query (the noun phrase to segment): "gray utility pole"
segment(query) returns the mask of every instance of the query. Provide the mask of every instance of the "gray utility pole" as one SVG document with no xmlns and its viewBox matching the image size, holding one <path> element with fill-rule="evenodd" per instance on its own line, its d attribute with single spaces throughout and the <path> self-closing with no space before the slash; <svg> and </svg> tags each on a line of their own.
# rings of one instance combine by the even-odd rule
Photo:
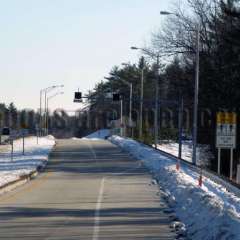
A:
<svg viewBox="0 0 240 240">
<path fill-rule="evenodd" d="M 144 65 L 141 70 L 141 88 L 140 103 L 140 121 L 139 134 L 139 138 L 142 139 L 143 131 L 143 90 L 144 74 Z"/>
<path fill-rule="evenodd" d="M 133 86 L 131 82 L 130 84 L 130 95 L 129 110 L 129 124 L 131 128 L 131 134 L 132 136 L 130 137 L 133 137 L 132 124 L 133 126 L 132 119 L 132 100 L 133 90 Z"/>
<path fill-rule="evenodd" d="M 132 98 L 133 92 L 133 84 L 128 82 L 128 81 L 116 75 L 113 75 L 113 78 L 115 78 L 124 83 L 130 88 L 129 99 L 129 124 L 132 129 L 132 104 L 133 96 Z M 108 80 L 112 78 L 107 77 L 103 77 Z M 133 134 L 133 131 L 132 132 Z"/>
<path fill-rule="evenodd" d="M 41 136 L 43 135 L 43 131 L 42 130 L 44 129 L 42 129 L 45 125 L 45 121 L 46 109 L 46 95 L 48 91 L 57 87 L 58 86 L 50 86 L 52 87 L 45 88 L 40 90 L 40 117 L 39 121 L 40 135 Z M 42 108 L 43 108 L 42 105 L 42 94 L 45 93 L 45 113 L 44 113 L 45 115 L 43 115 Z"/>
<path fill-rule="evenodd" d="M 40 110 L 39 115 L 39 126 L 40 130 L 39 133 L 41 137 L 42 132 L 41 134 L 42 122 L 42 90 L 40 90 L 40 108 L 39 112 Z"/>
<path fill-rule="evenodd" d="M 198 23 L 196 31 L 197 38 L 196 41 L 196 67 L 195 80 L 194 99 L 194 104 L 193 123 L 193 147 L 192 162 L 195 166 L 197 164 L 197 160 L 196 156 L 197 152 L 197 133 L 198 115 L 198 102 L 199 84 L 199 61 L 200 35 L 200 26 Z"/>
<path fill-rule="evenodd" d="M 47 118 L 46 125 L 46 135 L 48 135 L 48 131 L 49 127 L 48 125 L 49 113 L 48 115 L 49 111 L 49 100 L 50 100 L 55 97 L 59 95 L 61 95 L 65 93 L 63 92 L 58 92 L 56 93 L 51 96 L 47 97 L 46 106 L 47 106 L 46 111 L 46 120 Z"/>
<path fill-rule="evenodd" d="M 192 162 L 195 166 L 197 163 L 196 155 L 197 149 L 197 133 L 198 115 L 198 102 L 199 84 L 199 57 L 200 39 L 200 22 L 199 22 L 196 27 L 196 39 L 196 67 L 194 93 L 194 99 L 193 126 L 193 134 L 192 132 L 193 139 Z M 161 11 L 160 14 L 163 15 L 174 15 L 178 18 L 180 18 L 181 17 L 177 14 L 171 12 L 165 11 Z"/>
<path fill-rule="evenodd" d="M 158 114 L 159 110 L 158 112 L 159 102 L 159 78 L 160 78 L 159 74 L 159 70 L 160 66 L 159 59 L 160 58 L 159 54 L 155 57 L 157 57 L 156 69 L 156 73 L 155 88 L 155 106 L 154 123 L 154 140 L 155 148 L 157 148 L 158 140 Z"/>
<path fill-rule="evenodd" d="M 120 134 L 122 138 L 123 136 L 123 101 L 124 100 L 120 99 L 120 127 L 121 125 L 120 130 Z"/>
<path fill-rule="evenodd" d="M 44 126 L 44 134 L 46 134 L 47 120 L 47 94 L 51 91 L 57 88 L 61 88 L 65 86 L 63 85 L 55 85 L 51 86 L 41 90 L 40 93 L 40 121 L 41 123 L 40 128 L 40 132 L 42 128 L 42 123 Z M 44 114 L 42 118 L 42 94 L 44 91 L 44 101 L 45 99 L 44 106 Z"/>
<path fill-rule="evenodd" d="M 130 48 L 133 50 L 140 50 L 150 56 L 154 59 L 156 58 L 156 71 L 155 92 L 155 105 L 154 122 L 154 140 L 155 148 L 157 148 L 158 138 L 158 118 L 159 96 L 159 85 L 160 77 L 159 73 L 160 65 L 160 54 L 158 53 L 153 52 L 148 50 L 149 49 L 140 48 L 133 46 Z"/>
<path fill-rule="evenodd" d="M 45 98 L 44 96 L 45 99 L 44 104 L 45 102 L 44 113 L 45 111 L 44 120 L 44 132 L 46 136 L 47 134 L 47 129 L 46 131 L 47 127 L 47 114 L 48 116 L 47 111 L 47 92 L 48 92 L 46 89 L 45 94 Z"/>
</svg>

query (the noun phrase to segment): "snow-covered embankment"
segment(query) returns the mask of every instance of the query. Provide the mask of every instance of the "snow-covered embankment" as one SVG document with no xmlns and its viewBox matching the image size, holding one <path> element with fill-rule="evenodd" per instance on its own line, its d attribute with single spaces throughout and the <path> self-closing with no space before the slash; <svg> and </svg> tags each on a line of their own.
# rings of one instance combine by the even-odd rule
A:
<svg viewBox="0 0 240 240">
<path fill-rule="evenodd" d="M 142 160 L 147 167 L 153 172 L 154 176 L 158 181 L 160 186 L 160 189 L 167 198 L 169 204 L 174 210 L 177 216 L 186 226 L 187 234 L 190 239 L 199 240 L 228 239 L 235 240 L 240 239 L 240 198 L 229 192 L 222 186 L 208 179 L 204 179 L 202 188 L 198 187 L 198 174 L 185 165 L 181 166 L 180 172 L 175 169 L 176 161 L 168 157 L 161 155 L 161 153 L 130 139 L 125 139 L 118 136 L 112 136 L 110 140 L 125 150 L 129 152 L 135 157 Z"/>
<path fill-rule="evenodd" d="M 44 167 L 47 162 L 49 153 L 54 145 L 55 141 L 53 137 L 49 136 L 47 137 L 43 137 L 38 139 L 38 145 L 37 142 L 36 137 L 27 137 L 25 140 L 25 155 L 22 154 L 22 139 L 14 140 L 14 150 L 13 159 L 11 159 L 11 150 L 10 146 L 4 145 L 0 146 L 0 188 L 11 182 L 13 182 L 21 178 L 21 176 L 29 174 L 35 171 L 39 168 Z"/>
</svg>

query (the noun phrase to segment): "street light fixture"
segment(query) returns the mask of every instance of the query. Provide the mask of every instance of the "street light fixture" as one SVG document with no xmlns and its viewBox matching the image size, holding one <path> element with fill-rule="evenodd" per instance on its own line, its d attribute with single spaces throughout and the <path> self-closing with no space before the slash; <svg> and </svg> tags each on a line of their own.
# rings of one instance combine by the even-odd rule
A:
<svg viewBox="0 0 240 240">
<path fill-rule="evenodd" d="M 139 50 L 139 48 L 132 46 L 131 49 L 134 50 Z"/>
<path fill-rule="evenodd" d="M 155 89 L 155 105 L 154 122 L 154 140 L 155 148 L 157 148 L 158 140 L 158 117 L 159 99 L 159 85 L 160 77 L 159 73 L 160 65 L 160 54 L 158 53 L 152 52 L 146 49 L 142 48 L 137 48 L 139 47 L 132 46 L 131 49 L 134 50 L 140 50 L 148 55 L 149 55 L 153 58 L 156 58 L 156 72 Z M 142 86 L 143 84 L 143 77 L 142 79 Z M 143 100 L 143 99 L 141 99 L 141 103 Z M 142 98 L 142 96 L 140 97 Z"/>
<path fill-rule="evenodd" d="M 197 134 L 198 116 L 198 103 L 199 85 L 199 61 L 200 43 L 200 24 L 198 23 L 196 27 L 196 38 L 197 36 L 196 43 L 196 57 L 195 74 L 194 93 L 194 103 L 193 122 L 193 134 L 192 132 L 193 138 L 193 145 L 192 162 L 195 166 L 197 163 L 197 157 L 196 159 L 197 151 Z M 174 15 L 179 18 L 180 17 L 178 14 L 166 11 L 160 11 L 160 14 L 163 15 Z"/>
<path fill-rule="evenodd" d="M 160 11 L 160 15 L 175 15 L 175 13 L 167 12 L 169 11 Z"/>
</svg>

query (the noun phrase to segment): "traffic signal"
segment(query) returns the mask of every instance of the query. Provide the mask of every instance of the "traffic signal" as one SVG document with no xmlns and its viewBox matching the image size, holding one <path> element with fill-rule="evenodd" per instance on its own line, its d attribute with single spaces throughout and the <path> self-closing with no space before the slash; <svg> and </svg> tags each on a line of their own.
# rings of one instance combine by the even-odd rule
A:
<svg viewBox="0 0 240 240">
<path fill-rule="evenodd" d="M 120 94 L 118 93 L 113 93 L 113 101 L 120 101 Z"/>
<path fill-rule="evenodd" d="M 10 135 L 10 129 L 8 127 L 4 127 L 2 130 L 1 136 L 2 135 Z"/>
<path fill-rule="evenodd" d="M 82 102 L 82 93 L 80 92 L 75 92 L 74 98 L 74 102 Z"/>
</svg>

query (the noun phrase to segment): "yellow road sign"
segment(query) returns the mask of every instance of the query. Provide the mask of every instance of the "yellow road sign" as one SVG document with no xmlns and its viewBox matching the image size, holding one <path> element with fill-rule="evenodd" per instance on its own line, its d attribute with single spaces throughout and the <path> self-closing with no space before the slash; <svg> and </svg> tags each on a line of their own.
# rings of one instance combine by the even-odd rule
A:
<svg viewBox="0 0 240 240">
<path fill-rule="evenodd" d="M 218 112 L 217 115 L 217 124 L 236 124 L 237 122 L 237 117 L 236 113 L 224 112 Z"/>
</svg>

